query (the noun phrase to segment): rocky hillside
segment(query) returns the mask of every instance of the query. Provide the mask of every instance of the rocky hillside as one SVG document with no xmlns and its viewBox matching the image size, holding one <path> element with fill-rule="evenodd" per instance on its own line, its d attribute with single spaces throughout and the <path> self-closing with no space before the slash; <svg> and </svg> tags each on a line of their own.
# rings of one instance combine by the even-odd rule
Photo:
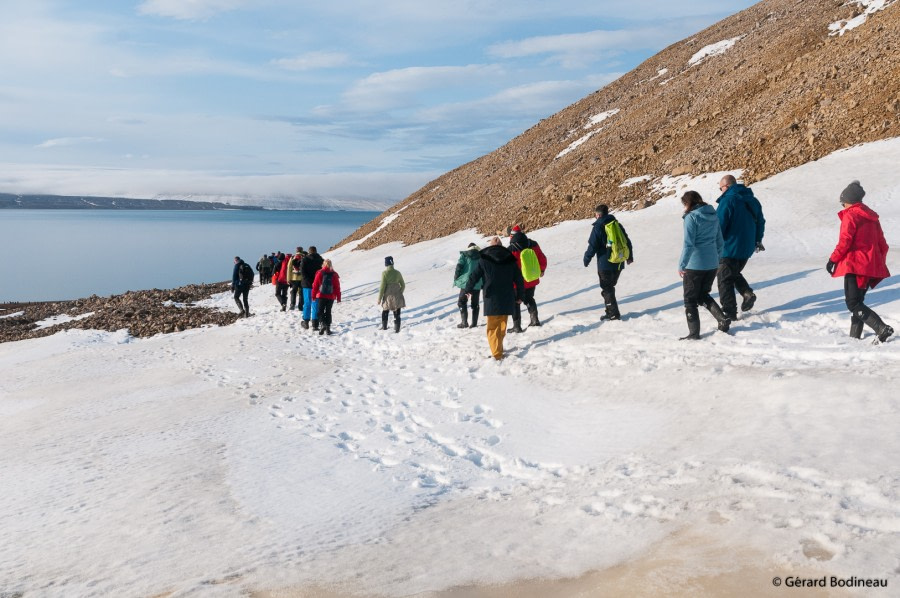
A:
<svg viewBox="0 0 900 598">
<path fill-rule="evenodd" d="M 170 290 L 130 291 L 124 294 L 107 297 L 92 296 L 84 299 L 54 302 L 0 304 L 0 343 L 53 335 L 61 330 L 74 329 L 117 331 L 126 327 L 134 337 L 148 337 L 162 333 L 170 333 L 210 325 L 229 325 L 238 318 L 237 312 L 194 306 L 197 302 L 230 289 L 230 281 L 212 284 L 190 285 Z"/>
<path fill-rule="evenodd" d="M 665 176 L 741 169 L 748 184 L 852 145 L 900 135 L 900 1 L 891 0 L 766 0 L 667 48 L 615 82 L 541 122 L 492 153 L 460 167 L 436 179 L 345 239 L 342 243 L 374 233 L 360 245 L 367 249 L 393 240 L 411 244 L 472 227 L 486 234 L 517 222 L 530 229 L 591 215 L 593 206 L 602 201 L 623 210 L 650 206 L 658 197 L 653 187 Z M 383 219 L 393 214 L 393 220 L 380 228 Z"/>
</svg>

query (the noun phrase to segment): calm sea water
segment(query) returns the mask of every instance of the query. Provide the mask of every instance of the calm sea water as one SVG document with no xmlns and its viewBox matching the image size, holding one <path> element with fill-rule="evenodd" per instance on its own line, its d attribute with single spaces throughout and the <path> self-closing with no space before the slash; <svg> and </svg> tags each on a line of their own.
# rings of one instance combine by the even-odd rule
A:
<svg viewBox="0 0 900 598">
<path fill-rule="evenodd" d="M 238 255 L 254 267 L 262 255 L 275 251 L 292 252 L 297 245 L 316 245 L 321 253 L 376 216 L 376 212 L 291 211 L 116 211 L 94 210 L 0 210 L 0 302 L 56 300 L 123 293 L 128 290 L 177 287 L 185 284 L 216 282 L 231 279 L 234 256 Z"/>
</svg>

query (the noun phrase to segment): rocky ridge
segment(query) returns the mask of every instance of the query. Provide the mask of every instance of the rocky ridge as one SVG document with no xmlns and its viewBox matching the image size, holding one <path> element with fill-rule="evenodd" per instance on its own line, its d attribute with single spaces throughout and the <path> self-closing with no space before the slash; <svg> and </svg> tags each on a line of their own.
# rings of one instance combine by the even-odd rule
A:
<svg viewBox="0 0 900 598">
<path fill-rule="evenodd" d="M 53 335 L 60 331 L 74 328 L 113 331 L 127 328 L 133 337 L 146 337 L 210 325 L 229 325 L 239 317 L 237 313 L 196 306 L 194 304 L 215 294 L 230 290 L 230 282 L 209 284 L 189 285 L 170 290 L 154 290 L 133 291 L 108 297 L 92 296 L 87 298 L 67 301 L 30 303 L 10 303 L 0 305 L 0 343 Z"/>
<path fill-rule="evenodd" d="M 651 205 L 659 198 L 659 183 L 667 176 L 720 171 L 740 172 L 748 184 L 824 156 L 838 149 L 900 135 L 900 60 L 900 2 L 893 0 L 765 0 L 665 49 L 616 81 L 541 122 L 497 150 L 440 176 L 340 242 L 359 241 L 362 250 L 397 240 L 409 245 L 471 228 L 486 234 L 518 222 L 529 230 L 591 215 L 593 206 L 602 201 L 617 209 L 637 209 Z"/>
</svg>

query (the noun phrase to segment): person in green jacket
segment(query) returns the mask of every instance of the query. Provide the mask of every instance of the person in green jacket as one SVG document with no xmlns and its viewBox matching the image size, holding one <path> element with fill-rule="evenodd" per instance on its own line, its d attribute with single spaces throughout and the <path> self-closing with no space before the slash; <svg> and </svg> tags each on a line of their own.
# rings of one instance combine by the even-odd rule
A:
<svg viewBox="0 0 900 598">
<path fill-rule="evenodd" d="M 378 303 L 382 308 L 382 330 L 387 330 L 388 314 L 392 311 L 394 315 L 394 332 L 398 333 L 400 329 L 401 317 L 401 309 L 406 306 L 403 293 L 405 289 L 405 283 L 402 274 L 394 268 L 394 258 L 388 255 L 385 259 L 385 269 L 382 275 L 378 298 Z"/>
<path fill-rule="evenodd" d="M 460 252 L 454 275 L 454 286 L 460 289 L 457 305 L 460 311 L 461 321 L 457 328 L 476 328 L 480 308 L 479 303 L 480 293 L 484 283 L 480 280 L 474 287 L 471 296 L 472 321 L 470 326 L 468 320 L 468 301 L 469 297 L 464 290 L 468 282 L 470 274 L 475 270 L 479 263 L 480 257 L 479 247 L 474 243 L 470 243 L 466 250 Z"/>
</svg>

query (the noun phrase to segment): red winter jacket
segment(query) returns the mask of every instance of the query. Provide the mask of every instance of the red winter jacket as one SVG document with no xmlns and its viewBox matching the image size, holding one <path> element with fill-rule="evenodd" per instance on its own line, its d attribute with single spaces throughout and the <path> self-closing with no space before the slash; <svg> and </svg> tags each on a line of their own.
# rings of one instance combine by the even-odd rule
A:
<svg viewBox="0 0 900 598">
<path fill-rule="evenodd" d="M 513 237 L 512 241 L 510 244 L 510 250 L 512 254 L 516 259 L 519 270 L 521 271 L 522 267 L 520 253 L 525 248 L 530 248 L 534 250 L 539 263 L 541 275 L 542 277 L 547 267 L 547 259 L 537 242 L 530 239 L 524 239 Z M 540 277 L 530 282 L 527 281 L 523 284 L 525 289 L 536 287 L 540 282 Z"/>
<path fill-rule="evenodd" d="M 280 265 L 276 280 L 277 280 L 277 284 L 286 285 L 288 284 L 287 275 L 287 269 L 289 260 L 288 256 L 285 256 Z"/>
<path fill-rule="evenodd" d="M 316 300 L 321 298 L 328 299 L 336 299 L 339 303 L 341 300 L 340 279 L 338 273 L 331 269 L 323 268 L 316 272 L 311 291 L 311 299 Z M 323 275 L 326 273 L 332 273 L 332 293 L 328 294 L 324 294 L 320 292 Z"/>
<path fill-rule="evenodd" d="M 879 215 L 862 203 L 851 205 L 838 213 L 841 223 L 839 241 L 829 259 L 837 264 L 833 277 L 842 277 L 850 273 L 869 278 L 869 286 L 873 287 L 882 280 L 890 276 L 886 263 L 888 248 L 879 220 Z"/>
</svg>

